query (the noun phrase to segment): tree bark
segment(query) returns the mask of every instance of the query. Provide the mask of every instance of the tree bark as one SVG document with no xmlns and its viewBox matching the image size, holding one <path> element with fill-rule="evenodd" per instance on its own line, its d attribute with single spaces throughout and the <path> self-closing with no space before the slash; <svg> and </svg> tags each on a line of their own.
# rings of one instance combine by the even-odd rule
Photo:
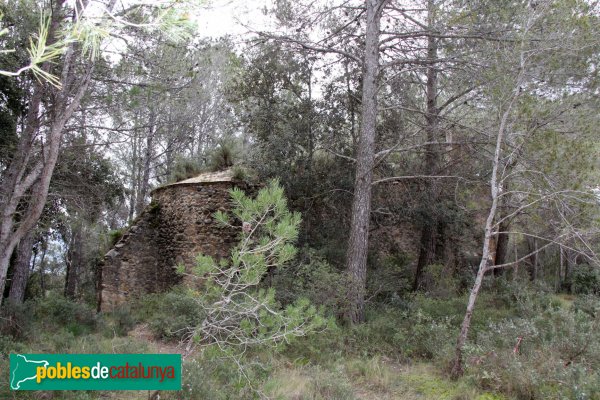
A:
<svg viewBox="0 0 600 400">
<path fill-rule="evenodd" d="M 35 231 L 33 230 L 25 235 L 20 241 L 16 250 L 16 257 L 12 279 L 8 299 L 14 304 L 22 304 L 24 300 L 26 287 L 30 273 L 30 266 L 33 246 L 35 242 Z"/>
<path fill-rule="evenodd" d="M 82 248 L 83 244 L 82 239 L 82 225 L 79 221 L 74 224 L 68 249 L 66 259 L 66 264 L 67 270 L 66 270 L 64 294 L 66 298 L 72 299 L 76 298 L 79 286 L 79 277 L 83 261 Z"/>
<path fill-rule="evenodd" d="M 499 233 L 497 237 L 496 251 L 495 262 L 496 265 L 501 265 L 507 263 L 508 250 L 508 246 L 510 237 L 508 233 Z M 510 226 L 509 222 L 504 221 L 499 224 L 498 232 L 507 232 Z M 498 276 L 502 275 L 503 269 L 497 267 L 494 271 L 494 276 Z"/>
<path fill-rule="evenodd" d="M 141 179 L 139 185 L 138 195 L 136 197 L 135 215 L 140 215 L 145 206 L 145 200 L 148 192 L 151 163 L 153 155 L 153 149 L 154 137 L 156 129 L 155 124 L 155 114 L 152 108 L 150 110 L 148 134 L 146 138 L 146 146 L 144 156 L 144 161 Z"/>
<path fill-rule="evenodd" d="M 492 162 L 492 171 L 490 181 L 490 187 L 491 203 L 484 230 L 484 239 L 482 251 L 482 255 L 474 284 L 471 290 L 466 310 L 458 337 L 455 349 L 455 356 L 451 373 L 451 376 L 456 379 L 463 374 L 463 349 L 467 339 L 475 303 L 479 293 L 484 276 L 487 271 L 491 260 L 490 247 L 490 243 L 494 235 L 494 222 L 496 218 L 499 199 L 502 189 L 499 179 L 500 158 L 502 151 L 502 147 L 506 133 L 508 119 L 514 104 L 519 96 L 523 69 L 523 56 L 521 53 L 521 61 L 520 70 L 512 96 L 502 116 L 498 130 L 494 155 Z"/>
<path fill-rule="evenodd" d="M 62 86 L 61 90 L 53 89 L 52 100 L 47 110 L 49 117 L 47 133 L 43 134 L 39 131 L 38 115 L 42 98 L 51 89 L 37 80 L 33 83 L 32 106 L 28 113 L 26 125 L 19 140 L 18 151 L 7 169 L 7 179 L 3 179 L 3 183 L 0 195 L 2 206 L 0 221 L 0 292 L 3 292 L 6 284 L 6 276 L 11 255 L 18 243 L 37 223 L 42 213 L 47 198 L 50 181 L 58 158 L 64 127 L 80 104 L 81 100 L 87 89 L 94 64 L 93 60 L 88 60 L 82 71 L 76 71 L 76 61 L 77 43 L 72 43 L 67 49 L 62 61 L 61 80 Z M 63 19 L 65 0 L 55 1 L 55 7 L 52 14 L 47 43 L 52 43 Z M 17 208 L 26 192 L 30 193 L 24 212 L 18 215 Z M 80 2 L 76 4 L 80 12 L 75 14 L 80 14 L 81 8 L 86 6 L 87 2 Z M 33 138 L 44 137 L 43 143 L 39 143 Z M 50 65 L 46 64 L 41 67 L 49 71 Z M 114 1 L 110 1 L 110 7 L 114 6 Z"/>
<path fill-rule="evenodd" d="M 440 164 L 440 149 L 437 143 L 439 132 L 438 128 L 440 111 L 437 105 L 438 83 L 438 70 L 435 62 L 438 57 L 438 43 L 432 34 L 427 37 L 427 54 L 428 64 L 426 74 L 426 138 L 428 143 L 425 156 L 425 168 L 426 174 L 432 176 L 436 174 Z M 429 179 L 425 179 L 425 190 L 427 215 L 421 233 L 419 257 L 411 290 L 415 291 L 419 288 L 422 274 L 426 266 L 436 262 L 441 257 L 437 252 L 437 237 L 440 221 L 434 208 L 438 200 L 438 192 L 437 183 Z M 429 0 L 427 5 L 428 11 L 428 28 L 433 34 L 435 18 L 435 7 L 434 0 Z"/>
<path fill-rule="evenodd" d="M 382 9 L 386 0 L 366 0 L 366 27 L 362 93 L 362 123 L 356 158 L 355 184 L 350 232 L 346 257 L 346 267 L 351 283 L 348 291 L 349 307 L 346 317 L 352 323 L 359 323 L 364 321 L 364 302 L 366 282 L 366 274 L 370 217 L 373 174 L 377 117 L 377 105 L 378 79 L 380 71 L 379 52 L 380 20 Z"/>
</svg>

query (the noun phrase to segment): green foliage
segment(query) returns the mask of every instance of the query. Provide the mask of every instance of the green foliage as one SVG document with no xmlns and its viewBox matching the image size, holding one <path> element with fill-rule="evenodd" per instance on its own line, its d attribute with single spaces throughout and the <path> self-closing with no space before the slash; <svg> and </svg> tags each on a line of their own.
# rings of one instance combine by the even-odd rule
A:
<svg viewBox="0 0 600 400">
<path fill-rule="evenodd" d="M 199 302 L 200 300 L 197 294 L 182 288 L 177 288 L 163 295 L 159 295 L 153 298 L 152 304 L 155 308 L 151 311 L 151 315 L 147 319 L 150 328 L 156 338 L 167 340 L 180 340 L 189 335 L 191 327 L 197 326 L 204 319 L 203 309 Z"/>
<path fill-rule="evenodd" d="M 237 148 L 237 142 L 230 140 L 228 141 L 222 141 L 210 154 L 208 166 L 211 171 L 219 171 L 224 170 L 233 166 L 236 162 L 239 157 L 239 151 Z"/>
<path fill-rule="evenodd" d="M 234 165 L 232 169 L 232 178 L 235 180 L 250 182 L 255 182 L 257 181 L 257 177 L 256 177 L 254 172 L 248 168 L 244 167 L 240 165 Z"/>
<path fill-rule="evenodd" d="M 75 336 L 78 336 L 90 332 L 95 328 L 98 321 L 94 308 L 86 304 L 75 302 L 59 295 L 54 294 L 44 298 L 35 300 L 32 306 L 32 313 L 37 323 L 47 329 L 51 329 L 58 324 L 64 327 Z"/>
<path fill-rule="evenodd" d="M 425 266 L 423 273 L 423 285 L 426 289 L 428 295 L 439 298 L 450 298 L 458 294 L 460 284 L 459 279 L 452 274 L 445 265 L 437 264 L 433 264 Z"/>
<path fill-rule="evenodd" d="M 409 264 L 409 258 L 405 253 L 398 252 L 386 256 L 376 262 L 374 268 L 369 273 L 367 277 L 367 291 L 375 300 L 392 304 L 399 304 L 403 302 L 403 296 L 410 290 L 413 272 Z"/>
<path fill-rule="evenodd" d="M 196 399 L 200 400 L 209 399 L 221 400 L 232 399 L 255 399 L 257 389 L 267 376 L 269 369 L 265 369 L 262 362 L 256 359 L 251 362 L 243 361 L 243 374 L 235 360 L 215 348 L 211 348 L 185 360 L 182 367 L 182 392 L 164 392 L 165 399 L 178 399 L 183 398 L 192 400 Z"/>
<path fill-rule="evenodd" d="M 171 172 L 167 180 L 168 183 L 178 182 L 195 176 L 203 172 L 202 166 L 199 160 L 191 159 L 190 158 L 178 157 L 173 164 Z"/>
<path fill-rule="evenodd" d="M 198 305 L 203 311 L 203 323 L 187 325 L 193 330 L 192 339 L 204 345 L 218 344 L 220 348 L 228 348 L 231 356 L 242 354 L 249 348 L 264 346 L 270 347 L 310 333 L 325 326 L 325 321 L 320 312 L 305 299 L 300 299 L 281 308 L 275 299 L 275 290 L 271 288 L 261 288 L 260 284 L 269 271 L 283 266 L 295 257 L 296 249 L 292 243 L 297 239 L 300 214 L 289 212 L 283 190 L 276 181 L 272 181 L 268 186 L 260 190 L 255 199 L 248 197 L 239 189 L 230 190 L 234 208 L 232 212 L 234 219 L 242 222 L 239 244 L 232 250 L 230 261 L 222 260 L 218 263 L 210 257 L 199 255 L 192 276 L 199 279 L 203 284 L 202 294 L 197 294 Z M 214 217 L 223 224 L 230 224 L 230 217 L 218 212 Z"/>
<path fill-rule="evenodd" d="M 477 344 L 469 348 L 471 367 L 468 372 L 484 387 L 500 391 L 514 396 L 518 399 L 594 399 L 600 397 L 600 376 L 596 367 L 600 361 L 600 315 L 593 316 L 576 308 L 550 307 L 526 317 L 510 319 L 490 325 L 486 331 L 481 331 L 477 338 Z"/>
<path fill-rule="evenodd" d="M 576 265 L 573 271 L 572 278 L 572 289 L 575 294 L 592 294 L 600 296 L 600 270 L 596 267 L 594 267 L 586 264 Z"/>
<path fill-rule="evenodd" d="M 108 235 L 109 239 L 109 243 L 110 247 L 114 246 L 122 237 L 125 232 L 125 231 L 124 227 L 123 229 L 117 229 L 109 231 Z"/>
<path fill-rule="evenodd" d="M 307 298 L 314 304 L 322 305 L 326 314 L 333 316 L 341 316 L 347 306 L 347 297 L 345 292 L 348 285 L 348 278 L 346 273 L 337 270 L 321 257 L 314 250 L 304 249 L 295 263 L 283 268 L 278 268 L 273 277 L 272 284 L 276 291 L 276 299 L 284 305 L 291 304 L 301 298 Z"/>
<path fill-rule="evenodd" d="M 126 336 L 131 329 L 133 329 L 136 323 L 136 320 L 132 312 L 129 304 L 122 304 L 115 308 L 109 315 L 109 321 L 106 322 L 110 324 L 109 328 L 110 332 L 118 336 Z"/>
<path fill-rule="evenodd" d="M 409 358 L 436 359 L 443 364 L 451 359 L 456 332 L 452 323 L 452 317 L 448 317 L 436 319 L 417 310 L 417 313 L 409 316 L 405 322 L 405 329 L 396 333 L 394 339 L 397 343 L 402 343 L 402 350 L 404 355 Z"/>
<path fill-rule="evenodd" d="M 31 315 L 26 308 L 30 305 L 26 303 L 20 304 L 14 304 L 7 300 L 2 305 L 0 309 L 0 337 L 5 338 L 14 338 L 19 339 L 24 337 L 30 332 L 32 321 Z"/>
</svg>

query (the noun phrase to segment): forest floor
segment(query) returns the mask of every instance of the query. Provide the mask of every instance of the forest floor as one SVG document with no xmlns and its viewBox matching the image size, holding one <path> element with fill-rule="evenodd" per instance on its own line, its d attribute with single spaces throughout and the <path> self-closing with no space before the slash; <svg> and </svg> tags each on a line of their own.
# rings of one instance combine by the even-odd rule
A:
<svg viewBox="0 0 600 400">
<path fill-rule="evenodd" d="M 352 358 L 340 360 L 336 364 L 323 367 L 309 364 L 296 366 L 293 361 L 286 358 L 285 352 L 276 363 L 276 367 L 269 378 L 260 390 L 269 398 L 278 399 L 316 399 L 395 400 L 503 400 L 508 398 L 495 394 L 483 392 L 464 381 L 452 382 L 432 363 L 423 362 L 415 363 L 404 363 L 385 357 L 376 356 L 366 360 L 362 358 Z M 148 353 L 166 353 L 183 354 L 183 346 L 173 342 L 167 342 L 155 339 L 147 324 L 139 324 L 127 335 L 134 340 L 148 343 Z M 139 398 L 141 393 L 137 392 L 134 397 L 124 397 L 116 392 L 111 399 L 128 399 Z"/>
<path fill-rule="evenodd" d="M 596 378 L 594 364 L 598 357 L 597 334 L 593 320 L 573 310 L 589 308 L 584 298 L 568 295 L 545 294 L 517 288 L 509 292 L 498 290 L 482 295 L 472 326 L 481 333 L 476 346 L 487 346 L 467 355 L 467 372 L 458 382 L 448 379 L 447 366 L 452 356 L 456 324 L 465 303 L 463 295 L 440 300 L 418 294 L 401 310 L 402 305 L 369 309 L 367 323 L 352 327 L 335 324 L 323 332 L 292 340 L 288 345 L 254 349 L 244 355 L 242 375 L 239 364 L 222 354 L 213 354 L 208 350 L 187 355 L 183 361 L 182 376 L 183 390 L 179 392 L 160 392 L 160 400 L 282 399 L 299 400 L 511 400 L 517 398 L 563 399 L 568 398 L 599 400 L 594 384 Z M 144 353 L 148 354 L 183 353 L 184 347 L 169 333 L 180 330 L 179 320 L 171 316 L 184 316 L 187 303 L 183 295 L 167 294 L 159 298 L 150 298 L 134 306 L 135 314 L 126 309 L 98 316 L 91 307 L 66 300 L 59 295 L 49 296 L 42 302 L 28 303 L 9 314 L 14 322 L 12 330 L 0 335 L 0 355 L 12 353 Z M 8 374 L 0 374 L 0 399 L 52 399 L 79 400 L 110 399 L 114 400 L 157 399 L 153 391 L 115 391 L 13 392 L 8 390 Z M 532 335 L 517 356 L 513 351 L 516 338 L 523 330 L 545 332 L 541 346 Z M 574 368 L 565 368 L 562 351 L 591 350 Z M 531 377 L 535 372 L 548 382 L 556 376 L 569 383 L 562 386 L 545 386 Z M 149 314 L 162 299 L 170 299 L 165 310 Z M 586 397 L 563 395 L 576 392 L 570 388 L 585 387 Z M 0 371 L 8 371 L 8 357 L 0 357 Z M 557 364 L 558 373 L 545 371 Z"/>
</svg>

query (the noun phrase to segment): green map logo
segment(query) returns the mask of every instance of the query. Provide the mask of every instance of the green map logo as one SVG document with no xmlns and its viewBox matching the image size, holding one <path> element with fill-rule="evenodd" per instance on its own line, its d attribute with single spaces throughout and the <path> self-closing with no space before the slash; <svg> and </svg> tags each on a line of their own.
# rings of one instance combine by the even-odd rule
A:
<svg viewBox="0 0 600 400">
<path fill-rule="evenodd" d="M 10 390 L 181 390 L 181 354 L 10 354 Z"/>
<path fill-rule="evenodd" d="M 19 354 L 15 355 L 11 354 L 10 359 L 11 370 L 10 377 L 10 386 L 12 390 L 19 390 L 22 383 L 31 380 L 35 380 L 37 377 L 37 368 L 40 366 L 47 367 L 50 363 L 45 360 L 30 360 L 24 355 Z M 13 355 L 15 359 L 15 361 L 13 365 Z"/>
</svg>

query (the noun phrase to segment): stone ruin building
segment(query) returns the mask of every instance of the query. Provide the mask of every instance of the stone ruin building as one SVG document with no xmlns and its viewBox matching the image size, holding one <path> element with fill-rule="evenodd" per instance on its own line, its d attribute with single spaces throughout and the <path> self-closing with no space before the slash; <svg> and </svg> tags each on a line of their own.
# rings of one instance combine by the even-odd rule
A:
<svg viewBox="0 0 600 400">
<path fill-rule="evenodd" d="M 148 293 L 163 292 L 181 281 L 181 277 L 175 273 L 177 265 L 182 264 L 189 270 L 199 253 L 217 258 L 227 257 L 237 238 L 238 232 L 234 229 L 220 225 L 213 217 L 214 213 L 219 211 L 228 212 L 231 207 L 230 189 L 236 186 L 246 190 L 250 187 L 245 183 L 235 180 L 231 171 L 227 171 L 202 174 L 192 178 L 157 188 L 151 192 L 152 201 L 105 256 L 101 266 L 98 308 L 102 311 L 108 311 L 132 298 Z"/>
</svg>

